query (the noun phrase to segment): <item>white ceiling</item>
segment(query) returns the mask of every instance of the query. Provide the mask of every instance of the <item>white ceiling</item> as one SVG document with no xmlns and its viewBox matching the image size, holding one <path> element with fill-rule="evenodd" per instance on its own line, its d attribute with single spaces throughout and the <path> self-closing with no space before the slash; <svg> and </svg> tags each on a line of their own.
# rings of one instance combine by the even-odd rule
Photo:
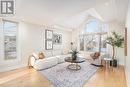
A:
<svg viewBox="0 0 130 87">
<path fill-rule="evenodd" d="M 121 23 L 124 23 L 126 15 L 127 7 L 128 0 L 16 0 L 16 13 L 15 18 L 20 19 L 24 19 L 24 21 L 25 21 L 38 24 L 45 25 L 57 25 L 70 28 L 75 28 L 79 26 L 82 22 L 84 22 L 89 15 L 91 15 L 100 19 L 104 21 L 108 21 L 117 20 Z M 105 5 L 106 4 L 108 5 Z"/>
<path fill-rule="evenodd" d="M 110 21 L 116 20 L 120 23 L 124 24 L 125 22 L 127 11 L 128 5 L 128 1 L 130 0 L 111 0 L 108 2 L 109 4 L 107 7 L 105 4 L 100 6 L 98 6 L 95 8 L 96 10 L 104 20 L 109 22 Z"/>
</svg>

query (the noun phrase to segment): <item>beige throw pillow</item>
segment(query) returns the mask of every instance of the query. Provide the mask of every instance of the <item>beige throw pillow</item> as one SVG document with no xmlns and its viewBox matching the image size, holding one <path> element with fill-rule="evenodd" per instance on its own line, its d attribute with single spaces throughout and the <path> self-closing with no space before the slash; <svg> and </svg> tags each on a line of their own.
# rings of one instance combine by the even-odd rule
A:
<svg viewBox="0 0 130 87">
<path fill-rule="evenodd" d="M 43 52 L 40 52 L 39 55 L 39 59 L 41 59 L 45 58 L 45 56 Z"/>
</svg>

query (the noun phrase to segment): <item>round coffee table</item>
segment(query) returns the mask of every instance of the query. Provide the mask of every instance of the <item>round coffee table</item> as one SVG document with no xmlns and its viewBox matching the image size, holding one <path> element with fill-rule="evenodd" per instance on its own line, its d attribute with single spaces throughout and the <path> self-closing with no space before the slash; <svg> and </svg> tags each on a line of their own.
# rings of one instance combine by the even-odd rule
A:
<svg viewBox="0 0 130 87">
<path fill-rule="evenodd" d="M 81 66 L 77 63 L 81 63 L 85 61 L 85 58 L 76 57 L 78 58 L 76 60 L 72 60 L 72 58 L 70 57 L 66 57 L 65 60 L 67 62 L 72 63 L 68 65 L 67 68 L 71 70 L 80 70 L 81 68 Z"/>
</svg>

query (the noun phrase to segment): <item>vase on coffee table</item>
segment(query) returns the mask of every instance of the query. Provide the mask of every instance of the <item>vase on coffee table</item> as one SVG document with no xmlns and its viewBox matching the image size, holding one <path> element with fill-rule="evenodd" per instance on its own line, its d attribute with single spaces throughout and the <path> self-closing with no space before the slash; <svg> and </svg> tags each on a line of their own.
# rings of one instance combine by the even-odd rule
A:
<svg viewBox="0 0 130 87">
<path fill-rule="evenodd" d="M 72 54 L 72 60 L 76 60 L 77 58 L 77 54 Z"/>
</svg>

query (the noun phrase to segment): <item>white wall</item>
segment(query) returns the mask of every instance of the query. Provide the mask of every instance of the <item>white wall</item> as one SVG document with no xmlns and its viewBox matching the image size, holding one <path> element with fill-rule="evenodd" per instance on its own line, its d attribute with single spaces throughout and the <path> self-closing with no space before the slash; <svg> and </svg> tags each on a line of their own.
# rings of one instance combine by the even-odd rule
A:
<svg viewBox="0 0 130 87">
<path fill-rule="evenodd" d="M 43 43 L 44 45 L 44 30 L 42 26 L 32 24 L 28 23 L 20 22 L 19 25 L 19 33 L 20 35 L 19 36 L 21 48 L 21 53 L 22 63 L 27 65 L 27 63 L 28 59 L 27 59 L 29 55 L 33 52 L 37 51 L 41 51 L 44 47 Z"/>
<path fill-rule="evenodd" d="M 18 49 L 20 53 L 19 58 L 20 56 L 20 60 L 15 62 L 10 63 L 9 61 L 8 63 L 1 65 L 0 63 L 0 72 L 3 71 L 5 71 L 15 69 L 20 67 L 27 66 L 28 60 L 29 55 L 33 52 L 41 51 L 45 51 L 45 29 L 48 29 L 43 26 L 29 23 L 23 22 L 19 22 L 18 31 L 19 29 L 18 34 L 19 32 L 18 38 L 19 42 L 18 40 L 19 46 L 20 48 Z M 62 34 L 62 44 L 60 45 L 55 45 L 53 49 L 56 50 L 62 50 L 67 48 L 68 49 L 70 48 L 71 36 L 72 38 L 71 32 L 65 30 L 55 29 L 50 29 L 54 31 L 53 32 L 58 34 Z M 5 62 L 4 60 L 3 62 Z"/>
<path fill-rule="evenodd" d="M 126 67 L 125 72 L 126 70 L 126 76 L 128 87 L 130 87 L 130 3 L 129 1 L 129 6 L 127 15 L 126 26 L 128 30 L 126 31 L 128 32 L 127 36 L 128 44 L 127 42 L 128 50 L 128 55 L 126 57 Z"/>
</svg>

